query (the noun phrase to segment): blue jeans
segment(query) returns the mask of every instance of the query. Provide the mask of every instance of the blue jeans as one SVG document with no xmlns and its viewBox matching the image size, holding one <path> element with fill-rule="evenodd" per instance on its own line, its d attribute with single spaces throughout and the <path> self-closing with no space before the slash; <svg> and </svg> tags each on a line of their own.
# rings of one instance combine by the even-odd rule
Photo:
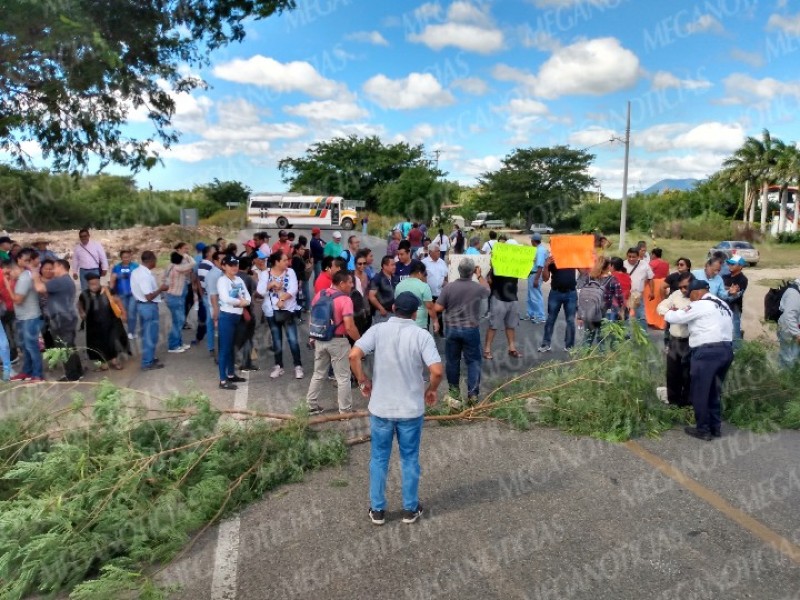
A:
<svg viewBox="0 0 800 600">
<path fill-rule="evenodd" d="M 23 364 L 21 372 L 32 377 L 43 378 L 43 364 L 42 357 L 39 347 L 39 338 L 42 328 L 43 322 L 41 316 L 36 318 L 17 321 L 18 343 L 23 352 Z"/>
<path fill-rule="evenodd" d="M 446 367 L 446 374 L 449 386 L 453 388 L 459 388 L 461 359 L 463 353 L 467 369 L 467 378 L 468 396 L 477 396 L 479 392 L 481 373 L 481 364 L 482 360 L 480 331 L 478 327 L 468 328 L 447 327 L 445 343 Z"/>
<path fill-rule="evenodd" d="M 184 309 L 185 299 L 185 295 L 178 295 L 166 294 L 166 303 L 171 315 L 172 325 L 168 337 L 168 348 L 172 350 L 180 348 L 183 344 L 182 335 L 182 329 L 185 322 L 185 314 Z"/>
<path fill-rule="evenodd" d="M 297 326 L 293 316 L 290 320 L 283 324 L 278 324 L 272 316 L 267 318 L 273 341 L 275 365 L 283 367 L 283 340 L 282 331 L 285 330 L 287 339 L 293 359 L 294 366 L 302 366 L 297 331 Z"/>
<path fill-rule="evenodd" d="M 227 377 L 235 375 L 234 364 L 234 344 L 236 328 L 241 319 L 241 315 L 220 311 L 218 323 L 219 331 L 219 350 L 218 361 L 220 381 L 225 381 Z"/>
<path fill-rule="evenodd" d="M 397 436 L 401 468 L 401 482 L 403 510 L 415 511 L 418 506 L 418 487 L 420 475 L 419 452 L 424 416 L 405 419 L 386 419 L 370 414 L 371 449 L 370 466 L 370 507 L 377 511 L 386 509 L 385 489 L 394 436 Z"/>
<path fill-rule="evenodd" d="M 635 320 L 638 320 L 643 329 L 644 329 L 646 333 L 648 329 L 648 325 L 646 317 L 645 303 L 644 294 L 638 307 L 635 308 L 634 315 Z"/>
<path fill-rule="evenodd" d="M 209 352 L 213 352 L 215 348 L 215 329 L 212 311 L 212 307 L 210 297 L 207 293 L 203 297 L 203 301 L 205 305 L 206 315 L 207 343 L 207 348 Z"/>
<path fill-rule="evenodd" d="M 788 334 L 785 334 L 779 331 L 778 333 L 779 349 L 779 360 L 782 367 L 788 369 L 800 363 L 800 343 L 797 342 L 795 338 Z"/>
<path fill-rule="evenodd" d="M 137 308 L 137 312 L 141 330 L 141 340 L 142 350 L 141 367 L 147 367 L 152 365 L 155 360 L 155 354 L 159 336 L 159 304 L 154 302 L 143 303 L 139 302 Z"/>
<path fill-rule="evenodd" d="M 742 342 L 741 319 L 741 312 L 736 310 L 732 310 L 733 332 L 733 346 L 735 350 L 739 348 Z"/>
<path fill-rule="evenodd" d="M 100 276 L 100 268 L 86 269 L 81 268 L 79 271 L 79 278 L 81 289 L 82 291 L 88 289 L 88 283 L 86 279 L 86 275 L 92 273 Z"/>
<path fill-rule="evenodd" d="M 9 379 L 11 370 L 10 344 L 4 328 L 1 324 L 0 327 L 0 360 L 2 363 L 2 378 L 4 381 Z"/>
<path fill-rule="evenodd" d="M 322 271 L 322 261 L 316 261 L 315 259 L 313 269 L 315 281 Z"/>
<path fill-rule="evenodd" d="M 732 343 L 724 343 L 708 344 L 692 349 L 690 364 L 690 398 L 694 409 L 697 429 L 704 432 L 719 432 L 721 424 L 721 394 L 725 378 L 733 359 Z"/>
<path fill-rule="evenodd" d="M 533 281 L 535 276 L 531 274 L 528 278 L 527 314 L 532 319 L 544 320 L 546 316 L 544 312 L 544 302 L 541 287 L 542 284 L 540 276 L 538 284 L 534 286 Z"/>
<path fill-rule="evenodd" d="M 575 343 L 575 319 L 577 307 L 577 293 L 575 290 L 567 291 L 560 291 L 551 289 L 548 299 L 548 313 L 542 345 L 549 346 L 551 343 L 556 320 L 563 305 L 566 320 L 565 343 L 565 349 L 571 349 Z"/>
<path fill-rule="evenodd" d="M 132 294 L 122 294 L 118 296 L 122 302 L 126 311 L 127 319 L 127 328 L 129 333 L 135 334 L 136 330 L 137 316 L 137 302 L 135 298 Z"/>
</svg>

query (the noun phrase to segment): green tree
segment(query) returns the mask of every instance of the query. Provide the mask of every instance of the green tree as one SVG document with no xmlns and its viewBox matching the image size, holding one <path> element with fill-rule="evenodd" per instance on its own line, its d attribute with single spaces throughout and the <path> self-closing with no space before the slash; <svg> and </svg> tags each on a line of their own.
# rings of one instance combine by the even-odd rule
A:
<svg viewBox="0 0 800 600">
<path fill-rule="evenodd" d="M 397 179 L 382 186 L 378 192 L 380 212 L 384 214 L 403 214 L 413 219 L 429 222 L 440 213 L 442 204 L 450 203 L 458 197 L 459 187 L 456 183 L 439 180 L 434 172 L 424 165 L 417 165 L 404 170 Z"/>
<path fill-rule="evenodd" d="M 765 234 L 767 226 L 768 202 L 767 197 L 768 185 L 778 176 L 778 159 L 786 145 L 781 140 L 772 137 L 768 129 L 763 129 L 761 140 L 751 136 L 747 138 L 742 146 L 727 160 L 722 165 L 739 180 L 748 180 L 757 182 L 761 187 L 761 232 Z"/>
<path fill-rule="evenodd" d="M 382 189 L 399 178 L 404 171 L 413 168 L 423 168 L 428 170 L 434 178 L 443 175 L 437 169 L 433 169 L 425 159 L 422 145 L 412 146 L 403 142 L 386 146 L 377 136 L 362 138 L 354 135 L 346 138 L 335 138 L 329 141 L 316 143 L 307 149 L 305 156 L 298 158 L 283 158 L 278 164 L 284 182 L 288 184 L 292 191 L 308 194 L 318 194 L 342 196 L 349 199 L 365 201 L 367 210 L 375 211 L 379 210 L 379 196 Z M 405 184 L 410 184 L 412 177 Z"/>
<path fill-rule="evenodd" d="M 154 140 L 167 147 L 178 139 L 178 133 L 170 126 L 175 107 L 171 91 L 189 91 L 205 84 L 198 78 L 186 74 L 184 67 L 208 65 L 210 51 L 245 37 L 243 20 L 249 17 L 260 19 L 295 7 L 295 0 L 119 0 L 102 2 L 93 0 L 35 1 L 27 0 L 4 0 L 0 25 L 0 149 L 11 153 L 21 165 L 29 162 L 23 142 L 37 141 L 46 158 L 51 158 L 56 169 L 85 170 L 91 155 L 98 156 L 101 167 L 114 162 L 136 170 L 154 166 L 157 161 Z M 131 110 L 145 108 L 155 133 L 145 140 L 126 137 L 121 130 Z"/>
<path fill-rule="evenodd" d="M 249 187 L 238 181 L 220 181 L 216 177 L 212 183 L 201 187 L 200 189 L 208 199 L 224 207 L 227 202 L 237 202 L 246 204 L 252 191 Z"/>
<path fill-rule="evenodd" d="M 579 202 L 584 191 L 595 183 L 587 170 L 595 156 L 585 151 L 564 146 L 517 149 L 503 159 L 501 169 L 483 175 L 480 180 L 484 192 L 483 203 L 486 209 L 508 220 L 514 219 L 518 214 L 524 216 L 526 229 L 534 222 L 552 220 L 561 214 L 568 212 Z"/>
</svg>

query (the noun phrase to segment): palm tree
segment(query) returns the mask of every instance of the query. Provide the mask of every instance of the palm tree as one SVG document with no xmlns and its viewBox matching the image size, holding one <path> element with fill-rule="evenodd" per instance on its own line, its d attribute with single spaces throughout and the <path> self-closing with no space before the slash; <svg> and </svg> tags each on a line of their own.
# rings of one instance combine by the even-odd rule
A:
<svg viewBox="0 0 800 600">
<path fill-rule="evenodd" d="M 800 189 L 800 149 L 794 144 L 785 145 L 779 160 L 779 167 L 783 182 L 780 202 L 779 233 L 784 231 L 786 227 L 787 216 L 788 188 L 791 182 L 794 181 Z M 798 218 L 798 190 L 794 195 L 794 228 L 797 232 Z"/>
<path fill-rule="evenodd" d="M 777 176 L 778 157 L 786 146 L 781 140 L 772 137 L 767 129 L 763 129 L 761 140 L 751 136 L 747 138 L 741 148 L 736 151 L 732 157 L 723 163 L 726 168 L 733 169 L 741 174 L 749 174 L 752 179 L 761 183 L 761 221 L 760 228 L 762 233 L 766 233 L 767 225 L 768 204 L 767 197 L 769 183 Z"/>
<path fill-rule="evenodd" d="M 743 214 L 743 219 L 747 224 L 752 223 L 754 216 L 754 208 L 757 184 L 756 179 L 751 170 L 749 163 L 742 160 L 741 157 L 734 156 L 724 161 L 723 165 L 724 169 L 720 173 L 720 178 L 724 185 L 734 184 L 736 186 L 743 186 L 744 190 L 742 206 Z"/>
</svg>

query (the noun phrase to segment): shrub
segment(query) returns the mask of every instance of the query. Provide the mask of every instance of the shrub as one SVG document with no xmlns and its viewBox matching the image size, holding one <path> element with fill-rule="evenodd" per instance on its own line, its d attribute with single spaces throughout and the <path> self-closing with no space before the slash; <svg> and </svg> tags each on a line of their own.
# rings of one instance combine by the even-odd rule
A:
<svg viewBox="0 0 800 600">
<path fill-rule="evenodd" d="M 800 244 L 800 232 L 782 232 L 776 237 L 776 242 L 780 244 Z"/>
</svg>

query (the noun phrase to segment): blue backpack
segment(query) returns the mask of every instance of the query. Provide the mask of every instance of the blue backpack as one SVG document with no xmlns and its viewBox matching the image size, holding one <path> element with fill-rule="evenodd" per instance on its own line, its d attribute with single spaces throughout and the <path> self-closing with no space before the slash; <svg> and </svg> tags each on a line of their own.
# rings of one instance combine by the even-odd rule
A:
<svg viewBox="0 0 800 600">
<path fill-rule="evenodd" d="M 311 307 L 309 327 L 309 337 L 316 340 L 327 341 L 333 339 L 335 330 L 341 323 L 334 323 L 334 299 L 345 294 L 341 292 L 335 292 L 331 294 L 328 290 L 322 290 L 320 294 L 319 298 L 315 304 Z"/>
</svg>

